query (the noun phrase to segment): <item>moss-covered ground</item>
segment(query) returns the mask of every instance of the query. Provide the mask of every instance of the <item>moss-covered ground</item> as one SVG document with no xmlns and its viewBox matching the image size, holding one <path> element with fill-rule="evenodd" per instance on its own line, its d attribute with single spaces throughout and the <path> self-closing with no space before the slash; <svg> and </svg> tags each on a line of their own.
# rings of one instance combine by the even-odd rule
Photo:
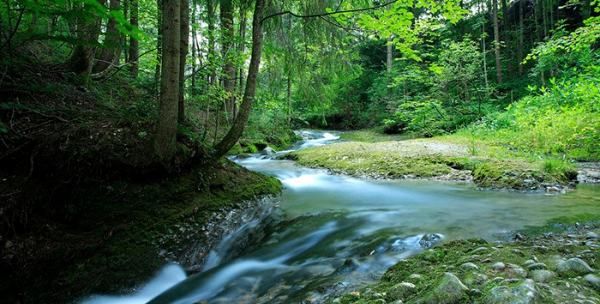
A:
<svg viewBox="0 0 600 304">
<path fill-rule="evenodd" d="M 554 185 L 566 185 L 576 179 L 576 172 L 573 165 L 568 162 L 548 157 L 538 157 L 509 150 L 505 147 L 462 135 L 417 139 L 406 139 L 406 136 L 380 134 L 373 131 L 353 131 L 341 135 L 345 142 L 307 149 L 295 152 L 290 157 L 297 160 L 301 165 L 326 168 L 338 173 L 379 178 L 437 178 L 451 180 L 473 180 L 477 185 L 487 188 L 502 188 L 522 190 L 544 189 Z"/>
<path fill-rule="evenodd" d="M 528 229 L 519 232 L 517 241 L 491 243 L 484 240 L 463 240 L 451 241 L 400 262 L 389 269 L 379 282 L 371 286 L 350 292 L 340 297 L 329 300 L 333 303 L 466 303 L 598 303 L 600 299 L 599 286 L 592 283 L 593 278 L 598 278 L 600 265 L 600 252 L 597 234 L 600 230 L 600 215 L 583 215 L 573 218 L 563 218 L 550 221 L 547 226 Z M 560 263 L 572 258 L 579 258 L 593 268 L 588 271 L 577 272 L 561 270 Z M 458 278 L 460 284 L 447 284 L 448 272 Z M 589 220 L 584 225 L 581 220 Z"/>
</svg>

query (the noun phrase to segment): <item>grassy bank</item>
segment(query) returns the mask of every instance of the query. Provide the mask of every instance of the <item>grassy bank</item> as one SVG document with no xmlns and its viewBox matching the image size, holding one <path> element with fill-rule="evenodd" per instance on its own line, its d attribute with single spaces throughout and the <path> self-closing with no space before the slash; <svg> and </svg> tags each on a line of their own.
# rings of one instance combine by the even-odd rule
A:
<svg viewBox="0 0 600 304">
<path fill-rule="evenodd" d="M 388 270 L 380 282 L 366 288 L 354 291 L 332 301 L 334 303 L 569 303 L 576 299 L 582 302 L 596 303 L 599 299 L 598 270 L 600 259 L 598 237 L 600 218 L 596 215 L 583 215 L 574 219 L 560 219 L 554 220 L 546 226 L 529 229 L 521 232 L 517 241 L 505 243 L 490 243 L 483 240 L 465 240 L 451 241 L 400 262 Z M 587 223 L 574 225 L 575 220 L 580 221 L 587 218 Z"/>
<path fill-rule="evenodd" d="M 363 130 L 345 133 L 342 138 L 350 141 L 295 152 L 291 156 L 304 166 L 328 168 L 335 172 L 359 176 L 366 176 L 378 178 L 431 178 L 451 180 L 473 180 L 477 185 L 487 188 L 504 188 L 521 190 L 540 189 L 556 186 L 566 185 L 576 177 L 575 167 L 568 162 L 550 157 L 541 158 L 525 153 L 511 150 L 503 146 L 462 134 L 424 139 L 405 139 L 409 136 L 391 136 Z"/>
</svg>

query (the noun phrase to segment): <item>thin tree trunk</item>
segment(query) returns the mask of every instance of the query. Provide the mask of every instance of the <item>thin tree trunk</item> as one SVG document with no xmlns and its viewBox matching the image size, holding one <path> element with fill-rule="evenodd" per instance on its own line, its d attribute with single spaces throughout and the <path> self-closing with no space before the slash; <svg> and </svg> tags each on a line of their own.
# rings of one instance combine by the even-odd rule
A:
<svg viewBox="0 0 600 304">
<path fill-rule="evenodd" d="M 523 50 L 524 46 L 523 31 L 524 22 L 523 21 L 523 1 L 525 0 L 519 0 L 519 8 L 518 6 L 519 14 L 519 40 L 517 52 L 518 62 L 518 69 L 519 75 L 523 75 L 523 67 L 522 63 L 523 59 Z"/>
<path fill-rule="evenodd" d="M 252 52 L 244 94 L 238 115 L 235 119 L 233 124 L 226 135 L 215 147 L 215 158 L 219 158 L 226 154 L 235 144 L 241 136 L 248 121 L 249 117 L 255 97 L 258 73 L 260 65 L 262 44 L 262 25 L 261 21 L 264 11 L 265 5 L 264 0 L 256 0 L 253 19 L 252 36 Z"/>
<path fill-rule="evenodd" d="M 163 25 L 162 29 L 163 37 L 163 55 L 161 67 L 161 80 L 160 103 L 158 120 L 154 142 L 154 151 L 159 160 L 164 164 L 168 164 L 172 159 L 176 150 L 176 137 L 178 112 L 179 88 L 180 36 L 181 24 L 180 20 L 181 8 L 181 0 L 163 0 Z"/>
<path fill-rule="evenodd" d="M 208 47 L 208 52 L 207 56 L 208 60 L 208 66 L 210 70 L 209 77 L 209 83 L 212 85 L 216 84 L 215 56 L 215 38 L 214 33 L 215 29 L 214 22 L 215 9 L 213 0 L 207 0 L 207 11 Z"/>
<path fill-rule="evenodd" d="M 121 35 L 117 27 L 117 21 L 112 17 L 108 22 L 102 48 L 100 53 L 95 60 L 97 61 L 93 68 L 93 73 L 100 73 L 117 64 L 121 53 Z M 120 0 L 110 0 L 110 11 L 117 11 L 121 9 L 121 5 Z"/>
<path fill-rule="evenodd" d="M 155 73 L 154 77 L 156 86 L 156 92 L 157 96 L 160 96 L 160 91 L 161 75 L 162 49 L 163 23 L 162 25 L 163 15 L 163 0 L 157 0 L 157 36 L 156 47 L 157 51 L 156 52 L 157 56 L 156 58 Z"/>
<path fill-rule="evenodd" d="M 500 54 L 500 39 L 499 35 L 498 12 L 498 0 L 492 0 L 492 12 L 494 27 L 494 32 L 495 46 L 494 44 L 495 55 L 496 69 L 497 81 L 500 85 L 502 82 L 502 70 Z"/>
<path fill-rule="evenodd" d="M 180 44 L 179 75 L 179 91 L 178 114 L 178 122 L 183 123 L 185 119 L 185 81 L 186 79 L 185 74 L 186 58 L 188 53 L 189 43 L 189 4 L 188 0 L 181 0 L 180 13 Z"/>
<path fill-rule="evenodd" d="M 386 45 L 386 66 L 388 74 L 391 73 L 393 65 L 393 53 L 392 36 L 388 37 Z"/>
<path fill-rule="evenodd" d="M 75 32 L 77 33 L 77 43 L 69 60 L 68 64 L 71 70 L 81 77 L 83 84 L 87 86 L 93 66 L 93 60 L 100 31 L 102 19 L 98 17 L 91 20 L 88 18 L 81 17 L 77 19 Z M 81 9 L 89 10 L 90 4 L 85 4 Z M 102 0 L 100 4 L 104 5 L 106 1 Z"/>
<path fill-rule="evenodd" d="M 134 37 L 130 37 L 129 48 L 129 54 L 130 70 L 132 78 L 137 78 L 139 70 L 139 41 Z M 131 25 L 137 27 L 139 24 L 138 16 L 139 14 L 139 0 L 131 0 L 130 7 L 130 21 Z"/>
<path fill-rule="evenodd" d="M 487 62 L 486 38 L 486 32 L 485 30 L 487 17 L 484 17 L 484 21 L 482 24 L 481 28 L 482 32 L 481 36 L 482 46 L 483 70 L 485 86 L 486 90 L 486 97 L 488 93 L 489 95 L 489 83 L 488 79 Z M 481 14 L 483 15 L 483 3 L 480 3 Z"/>
<path fill-rule="evenodd" d="M 287 83 L 287 120 L 288 126 L 291 126 L 292 106 L 291 93 L 291 69 L 288 68 Z"/>
<path fill-rule="evenodd" d="M 193 9 L 192 10 L 191 18 L 192 32 L 191 30 L 192 38 L 192 54 L 191 63 L 192 67 L 191 82 L 191 96 L 196 96 L 196 72 L 197 68 L 196 65 L 197 55 L 197 51 L 196 34 L 197 36 L 196 27 L 197 29 L 196 22 L 197 6 L 194 0 L 192 0 Z"/>
</svg>

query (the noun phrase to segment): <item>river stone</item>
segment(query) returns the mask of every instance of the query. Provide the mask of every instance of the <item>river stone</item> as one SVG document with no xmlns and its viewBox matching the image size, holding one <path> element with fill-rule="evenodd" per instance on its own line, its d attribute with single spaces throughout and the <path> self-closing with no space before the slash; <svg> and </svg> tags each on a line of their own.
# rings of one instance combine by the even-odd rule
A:
<svg viewBox="0 0 600 304">
<path fill-rule="evenodd" d="M 543 269 L 537 269 L 539 270 L 534 270 L 530 272 L 530 277 L 536 282 L 540 283 L 544 283 L 548 282 L 554 278 L 555 277 L 555 273 L 551 271 Z"/>
<path fill-rule="evenodd" d="M 421 301 L 425 303 L 438 304 L 453 304 L 464 303 L 468 302 L 469 298 L 467 292 L 470 290 L 452 273 L 446 272 L 440 281 L 437 287 Z"/>
<path fill-rule="evenodd" d="M 509 278 L 525 278 L 527 275 L 527 271 L 526 271 L 521 267 L 515 264 L 507 264 L 506 266 L 505 272 Z"/>
<path fill-rule="evenodd" d="M 415 292 L 416 287 L 414 284 L 407 282 L 402 282 L 393 286 L 387 293 L 387 298 L 390 300 L 401 300 L 411 295 Z"/>
<path fill-rule="evenodd" d="M 529 265 L 526 267 L 530 270 L 536 270 L 543 269 L 547 269 L 547 266 L 543 263 L 534 263 Z"/>
<path fill-rule="evenodd" d="M 600 291 L 600 278 L 597 276 L 593 274 L 587 274 L 584 278 L 595 290 Z"/>
<path fill-rule="evenodd" d="M 513 287 L 503 286 L 497 286 L 491 289 L 488 295 L 485 299 L 484 303 L 489 304 L 526 304 L 533 303 L 536 297 L 535 283 L 532 279 L 527 279 L 522 283 L 517 286 Z"/>
<path fill-rule="evenodd" d="M 586 233 L 586 239 L 595 240 L 599 238 L 598 234 L 597 234 L 594 232 L 590 231 Z"/>
<path fill-rule="evenodd" d="M 501 271 L 505 269 L 506 265 L 502 262 L 498 262 L 494 263 L 491 267 L 493 269 L 497 271 Z"/>
<path fill-rule="evenodd" d="M 490 249 L 486 247 L 479 247 L 477 248 L 472 251 L 471 250 L 471 254 L 476 254 L 481 253 Z"/>
<path fill-rule="evenodd" d="M 412 273 L 414 274 L 411 274 L 408 278 L 412 280 L 418 281 L 422 279 L 422 275 L 416 273 Z"/>
<path fill-rule="evenodd" d="M 586 262 L 579 258 L 571 258 L 567 260 L 560 262 L 557 266 L 557 271 L 561 276 L 565 276 L 570 277 L 583 275 L 594 271 Z"/>
<path fill-rule="evenodd" d="M 435 234 L 425 234 L 419 241 L 419 245 L 423 248 L 430 248 L 437 244 L 438 243 L 444 238 L 441 234 L 437 234 L 433 233 Z"/>
<path fill-rule="evenodd" d="M 266 146 L 268 147 L 264 148 L 261 152 L 260 150 L 260 155 L 267 156 L 271 156 L 275 154 L 276 153 L 275 150 L 270 147 Z"/>
<path fill-rule="evenodd" d="M 465 270 L 478 270 L 479 268 L 476 264 L 469 262 L 465 263 L 463 263 L 460 267 Z"/>
<path fill-rule="evenodd" d="M 466 285 L 472 287 L 472 286 L 476 286 L 481 287 L 487 283 L 488 279 L 487 275 L 475 272 L 473 272 L 466 275 L 465 275 L 463 280 Z"/>
</svg>

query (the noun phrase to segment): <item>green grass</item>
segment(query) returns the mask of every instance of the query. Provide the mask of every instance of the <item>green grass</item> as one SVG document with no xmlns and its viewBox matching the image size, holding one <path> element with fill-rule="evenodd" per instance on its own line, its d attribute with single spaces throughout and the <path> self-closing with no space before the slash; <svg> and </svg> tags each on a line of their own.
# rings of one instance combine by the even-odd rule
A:
<svg viewBox="0 0 600 304">
<path fill-rule="evenodd" d="M 388 134 L 384 134 L 378 127 L 374 129 L 370 129 L 347 131 L 342 133 L 340 137 L 343 140 L 347 141 L 370 142 L 377 142 L 394 141 L 410 139 L 415 138 L 415 135 L 409 134 L 396 134 L 392 135 Z"/>
</svg>

